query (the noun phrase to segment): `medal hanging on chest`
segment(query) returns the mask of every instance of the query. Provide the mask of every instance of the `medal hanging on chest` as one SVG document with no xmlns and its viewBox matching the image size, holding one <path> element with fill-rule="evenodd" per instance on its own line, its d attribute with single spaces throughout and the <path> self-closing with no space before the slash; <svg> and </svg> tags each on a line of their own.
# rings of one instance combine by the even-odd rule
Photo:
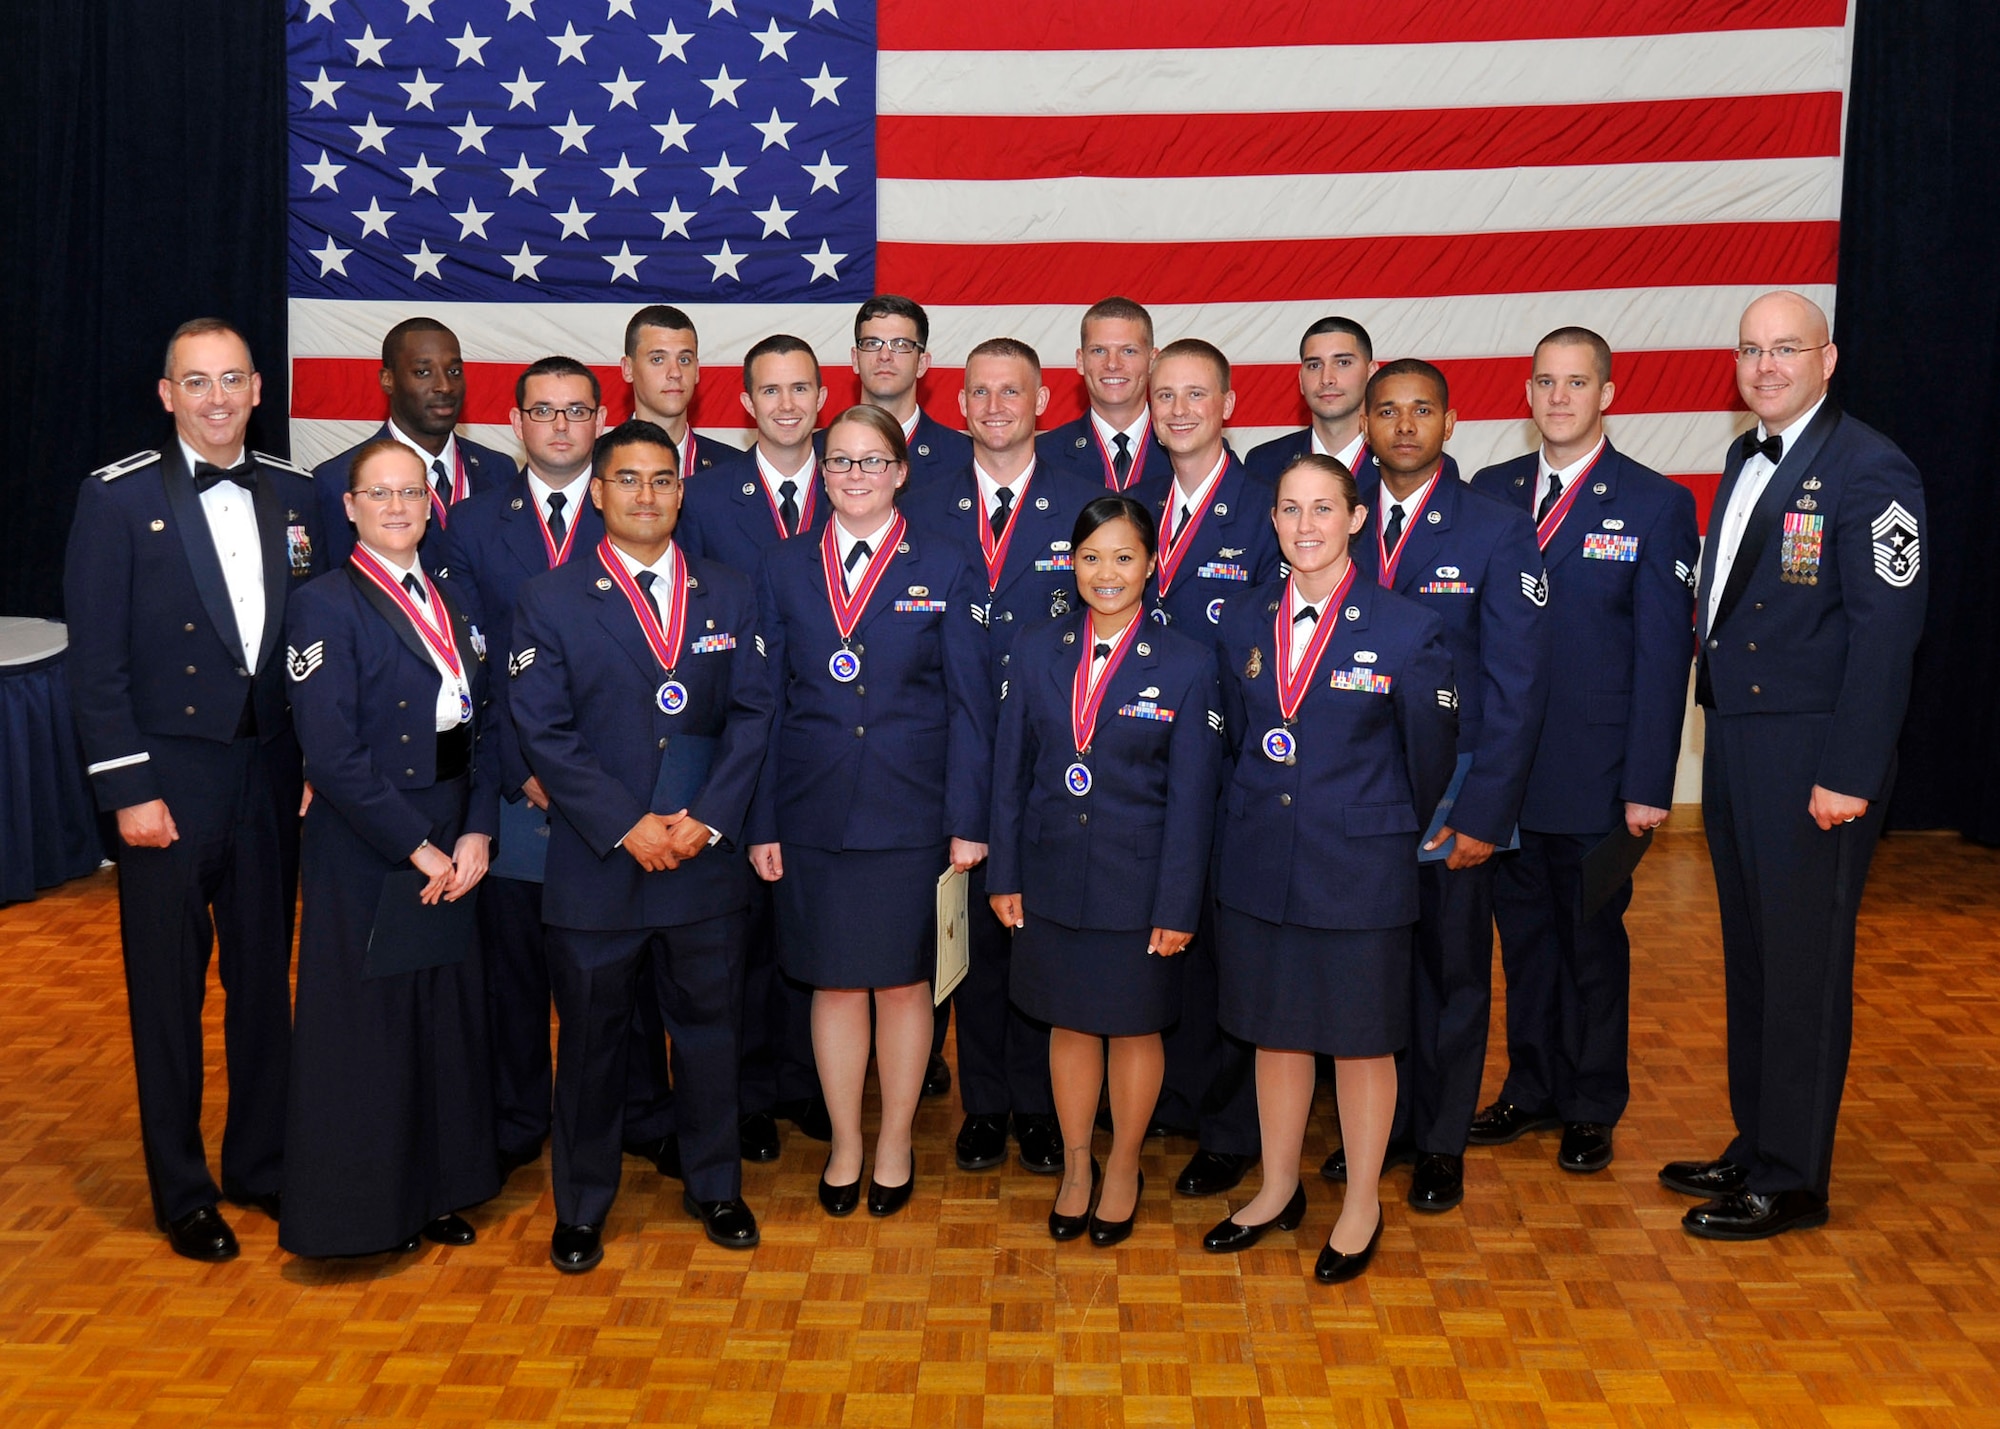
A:
<svg viewBox="0 0 2000 1429">
<path fill-rule="evenodd" d="M 830 609 L 842 646 L 828 660 L 829 673 L 838 683 L 852 683 L 861 673 L 860 654 L 851 648 L 852 635 L 899 548 L 908 527 L 904 518 L 898 514 L 865 565 L 851 595 L 842 579 L 835 520 L 828 523 L 821 540 L 822 572 Z"/>
<path fill-rule="evenodd" d="M 1278 701 L 1283 723 L 1267 731 L 1261 741 L 1262 752 L 1273 762 L 1295 764 L 1299 741 L 1292 730 L 1300 706 L 1313 682 L 1319 664 L 1340 621 L 1342 608 L 1354 581 L 1354 569 L 1351 563 L 1337 586 L 1321 607 L 1321 614 L 1303 652 L 1294 660 L 1296 641 L 1292 613 L 1301 603 L 1293 580 L 1287 582 L 1287 599 L 1281 602 L 1274 618 L 1274 639 Z"/>
<path fill-rule="evenodd" d="M 1032 460 L 1028 468 L 1013 489 L 1014 498 L 1002 531 L 997 538 L 993 535 L 990 520 L 981 520 L 978 524 L 978 533 L 989 585 L 989 593 L 997 590 L 1003 573 L 1008 550 L 1036 468 Z"/>
<path fill-rule="evenodd" d="M 607 536 L 596 549 L 601 564 L 627 601 L 647 643 L 666 678 L 654 693 L 654 704 L 664 715 L 679 715 L 687 706 L 690 697 L 685 685 L 676 678 L 677 654 L 683 646 L 688 604 L 685 569 L 678 555 L 674 563 L 675 577 L 671 582 L 654 582 L 655 589 L 664 589 L 664 609 L 656 615 L 654 605 L 627 569 Z"/>
<path fill-rule="evenodd" d="M 1106 695 L 1115 673 L 1133 642 L 1142 623 L 1136 612 L 1123 630 L 1111 643 L 1111 649 L 1096 680 L 1089 677 L 1094 662 L 1090 618 L 1086 616 L 1083 627 L 1079 665 L 1073 677 L 1071 709 L 1073 742 L 1078 758 L 1065 769 L 1065 787 L 1074 795 L 1080 797 L 1089 793 L 1093 782 L 1091 770 L 1085 760 L 1089 753 Z"/>
<path fill-rule="evenodd" d="M 423 582 L 430 608 L 438 616 L 435 624 L 414 601 L 394 574 L 364 547 L 357 545 L 350 556 L 350 564 L 392 601 L 410 622 L 423 642 L 456 685 L 461 724 L 471 719 L 473 711 L 462 661 L 452 635 L 451 620 L 439 590 L 419 565 L 415 572 Z"/>
</svg>

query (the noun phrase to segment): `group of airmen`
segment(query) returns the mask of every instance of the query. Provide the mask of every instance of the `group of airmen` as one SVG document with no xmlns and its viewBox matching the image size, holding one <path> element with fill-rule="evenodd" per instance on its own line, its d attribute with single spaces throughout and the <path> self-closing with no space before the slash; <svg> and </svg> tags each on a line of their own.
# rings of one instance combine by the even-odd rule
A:
<svg viewBox="0 0 2000 1429">
<path fill-rule="evenodd" d="M 1887 794 L 1925 596 L 1922 484 L 1902 453 L 1827 398 L 1837 352 L 1817 306 L 1780 291 L 1745 309 L 1731 361 L 1756 428 L 1729 448 L 1704 550 L 1692 493 L 1609 443 L 1614 352 L 1582 326 L 1547 333 L 1522 373 L 1537 449 L 1464 478 L 1445 449 L 1455 420 L 1446 376 L 1421 359 L 1380 360 L 1362 324 L 1330 315 L 1300 338 L 1299 385 L 1311 425 L 1237 456 L 1228 358 L 1198 337 L 1158 345 L 1147 309 L 1114 296 L 1083 313 L 1075 357 L 1089 409 L 1050 430 L 1040 355 L 1004 336 L 969 352 L 954 428 L 917 404 L 931 357 L 924 309 L 895 295 L 861 305 L 850 355 L 864 401 L 831 419 L 813 346 L 782 333 L 753 344 L 741 365 L 753 443 L 741 452 L 692 429 L 701 353 L 693 320 L 665 304 L 632 315 L 620 360 L 634 415 L 610 427 L 598 375 L 573 357 L 544 356 L 518 373 L 510 419 L 525 464 L 457 433 L 466 391 L 459 341 L 441 322 L 414 316 L 384 337 L 382 430 L 310 472 L 244 447 L 261 380 L 241 335 L 215 318 L 176 331 L 158 388 L 175 440 L 96 471 L 81 486 L 66 573 L 75 715 L 97 803 L 117 818 L 121 928 L 152 1210 L 177 1253 L 208 1261 L 238 1253 L 219 1200 L 262 1209 L 297 1255 L 359 1255 L 473 1240 L 469 1211 L 549 1149 L 558 1270 L 595 1267 L 626 1155 L 683 1182 L 685 1210 L 723 1247 L 758 1244 L 740 1164 L 779 1156 L 782 1124 L 830 1146 L 819 1201 L 840 1216 L 861 1200 L 863 1090 L 873 1052 L 882 1102 L 866 1204 L 891 1216 L 912 1196 L 917 1098 L 950 1091 L 945 1032 L 956 1008 L 957 1165 L 1060 1176 L 1049 1233 L 1114 1246 L 1132 1231 L 1146 1136 L 1192 1140 L 1175 1194 L 1222 1197 L 1262 1162 L 1257 1192 L 1203 1239 L 1225 1253 L 1304 1220 L 1299 1157 L 1318 1064 L 1333 1064 L 1342 1142 L 1320 1171 L 1347 1190 L 1316 1272 L 1330 1283 L 1364 1272 L 1381 1233 L 1380 1178 L 1410 1163 L 1409 1207 L 1441 1214 L 1464 1199 L 1466 1150 L 1559 1128 L 1558 1167 L 1602 1172 L 1628 1099 L 1631 866 L 1671 809 L 1691 660 L 1706 724 L 1702 805 L 1723 917 L 1733 1140 L 1715 1157 L 1666 1165 L 1692 1234 L 1744 1240 L 1823 1223 L 1850 1024 L 1855 911 Z M 230 1100 L 216 1181 L 200 1129 L 203 988 L 219 948 Z M 933 1007 L 934 883 L 949 868 L 967 875 L 970 967 L 954 995 Z M 1506 991 L 1506 1080 L 1482 1108 L 1496 927 Z M 399 938 L 395 896 L 429 908 L 437 934 Z"/>
</svg>

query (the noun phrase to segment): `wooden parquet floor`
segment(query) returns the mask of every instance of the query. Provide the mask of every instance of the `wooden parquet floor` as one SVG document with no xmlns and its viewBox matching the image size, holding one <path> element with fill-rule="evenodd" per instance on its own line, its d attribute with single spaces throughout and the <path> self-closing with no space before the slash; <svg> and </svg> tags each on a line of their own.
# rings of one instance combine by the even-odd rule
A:
<svg viewBox="0 0 2000 1429">
<path fill-rule="evenodd" d="M 1855 1042 L 1827 1229 L 1739 1247 L 1691 1240 L 1677 1226 L 1686 1202 L 1653 1180 L 1663 1159 L 1718 1151 L 1727 1136 L 1719 952 L 1708 866 L 1698 834 L 1667 834 L 1642 869 L 1635 907 L 1634 1095 L 1609 1172 L 1582 1178 L 1555 1169 L 1553 1134 L 1470 1154 L 1465 1206 L 1438 1218 L 1407 1212 L 1398 1171 L 1381 1252 L 1369 1276 L 1333 1290 L 1309 1282 L 1338 1194 L 1314 1173 L 1332 1127 L 1327 1093 L 1306 1151 L 1312 1210 L 1304 1228 L 1237 1258 L 1204 1255 L 1198 1240 L 1224 1207 L 1163 1194 L 1190 1144 L 1147 1144 L 1148 1192 L 1134 1239 L 1112 1253 L 1049 1242 L 1042 1225 L 1054 1184 L 1019 1170 L 967 1175 L 951 1166 L 956 1099 L 923 1104 L 917 1198 L 897 1219 L 827 1221 L 813 1198 L 823 1148 L 789 1134 L 781 1161 L 745 1169 L 764 1244 L 747 1256 L 711 1248 L 679 1208 L 679 1187 L 630 1161 L 600 1271 L 561 1278 L 545 1262 L 553 1216 L 545 1165 L 518 1173 L 501 1199 L 473 1215 L 481 1237 L 473 1248 L 326 1265 L 282 1255 L 268 1219 L 230 1207 L 244 1256 L 214 1268 L 176 1259 L 152 1228 L 140 1161 L 111 878 L 102 873 L 0 916 L 0 1425 L 31 1426 L 671 1424 L 908 1426 L 1261 1425 L 2000 1425 L 2000 856 L 1942 836 L 1897 837 L 1880 852 L 1863 920 Z M 219 1120 L 220 1068 L 211 1060 L 211 1115 Z M 1489 1094 L 1501 1073 L 1497 1010 Z"/>
</svg>

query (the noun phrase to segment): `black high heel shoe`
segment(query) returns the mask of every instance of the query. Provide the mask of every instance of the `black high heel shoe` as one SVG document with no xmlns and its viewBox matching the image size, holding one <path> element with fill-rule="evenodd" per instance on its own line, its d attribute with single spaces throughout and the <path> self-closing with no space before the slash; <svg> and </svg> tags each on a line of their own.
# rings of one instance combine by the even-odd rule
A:
<svg viewBox="0 0 2000 1429">
<path fill-rule="evenodd" d="M 828 1182 L 824 1169 L 818 1184 L 818 1199 L 823 1209 L 831 1216 L 844 1217 L 855 1210 L 860 1201 L 861 1181 L 859 1174 L 853 1182 L 837 1186 Z M 830 1167 L 832 1156 L 830 1151 L 826 1165 Z"/>
<path fill-rule="evenodd" d="M 1378 1223 L 1365 1248 L 1360 1253 L 1350 1254 L 1336 1250 L 1330 1243 L 1321 1249 L 1315 1267 L 1315 1278 L 1321 1283 L 1329 1285 L 1343 1283 L 1358 1277 L 1366 1271 L 1377 1250 L 1384 1225 L 1382 1214 L 1378 1209 Z"/>
<path fill-rule="evenodd" d="M 1145 1181 L 1144 1172 L 1138 1172 L 1132 1212 L 1122 1220 L 1114 1222 L 1102 1220 L 1093 1211 L 1089 1218 L 1088 1229 L 1089 1239 L 1093 1245 L 1102 1248 L 1114 1246 L 1127 1239 L 1132 1233 L 1138 1208 L 1143 1196 Z"/>
<path fill-rule="evenodd" d="M 1088 1206 L 1084 1214 L 1071 1216 L 1060 1214 L 1052 1208 L 1048 1216 L 1048 1228 L 1051 1238 L 1059 1242 L 1077 1239 L 1085 1234 L 1093 1218 L 1091 1210 Z M 1101 1169 L 1094 1155 L 1091 1159 L 1091 1189 L 1090 1204 L 1094 1205 L 1097 1190 L 1101 1177 Z"/>
<path fill-rule="evenodd" d="M 912 1193 L 915 1178 L 914 1155 L 912 1151 L 910 1162 L 910 1173 L 908 1179 L 900 1186 L 884 1187 L 871 1176 L 867 1196 L 867 1206 L 870 1214 L 879 1217 L 887 1217 L 902 1209 L 908 1202 Z"/>
<path fill-rule="evenodd" d="M 1269 1229 L 1294 1231 L 1302 1224 L 1306 1209 L 1306 1197 L 1302 1182 L 1282 1211 L 1270 1221 L 1247 1226 L 1227 1217 L 1205 1234 L 1202 1248 L 1213 1253 L 1227 1253 L 1245 1250 L 1255 1245 Z"/>
</svg>

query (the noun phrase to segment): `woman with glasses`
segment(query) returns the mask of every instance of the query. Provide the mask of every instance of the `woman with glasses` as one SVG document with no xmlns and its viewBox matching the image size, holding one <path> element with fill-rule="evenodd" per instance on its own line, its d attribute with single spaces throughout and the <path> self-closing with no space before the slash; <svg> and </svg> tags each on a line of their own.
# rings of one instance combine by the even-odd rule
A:
<svg viewBox="0 0 2000 1429">
<path fill-rule="evenodd" d="M 1027 630 L 1014 645 L 996 744 L 989 898 L 998 919 L 1014 931 L 1010 997 L 1027 1015 L 1052 1025 L 1048 1058 L 1065 1151 L 1064 1181 L 1047 1221 L 1052 1238 L 1113 1246 L 1130 1236 L 1144 1182 L 1138 1154 L 1164 1078 L 1162 1031 L 1181 1015 L 1181 953 L 1196 929 L 1208 870 L 1221 749 L 1216 660 L 1211 647 L 1143 619 L 1143 596 L 1157 556 L 1154 522 L 1145 506 L 1125 495 L 1103 495 L 1084 505 L 1073 526 L 1070 547 L 1084 613 Z M 1108 1060 L 1113 1139 L 1100 1197 L 1091 1204 L 1099 1169 L 1091 1153 L 1093 1125 Z"/>
<path fill-rule="evenodd" d="M 872 1043 L 883 1100 L 867 1200 L 871 1214 L 889 1216 L 908 1202 L 914 1179 L 911 1127 L 931 1047 L 936 884 L 946 866 L 967 869 L 985 858 L 992 724 L 979 615 L 982 592 L 954 545 L 910 531 L 895 505 L 908 471 L 904 434 L 893 416 L 866 404 L 844 412 L 828 428 L 821 470 L 834 515 L 818 538 L 785 541 L 767 552 L 760 575 L 760 622 L 777 699 L 771 742 L 750 822 L 752 866 L 776 887 L 780 963 L 787 975 L 813 986 L 813 1047 L 832 1128 L 832 1146 L 818 1192 L 828 1214 L 845 1215 L 860 1201 L 862 1094 Z"/>
<path fill-rule="evenodd" d="M 1215 885 L 1220 1025 L 1254 1046 L 1264 1183 L 1254 1199 L 1206 1233 L 1203 1248 L 1217 1253 L 1248 1249 L 1270 1228 L 1296 1230 L 1306 1213 L 1300 1159 L 1319 1054 L 1336 1060 L 1336 1092 L 1349 1172 L 1345 1201 L 1314 1272 L 1323 1283 L 1339 1283 L 1365 1272 L 1380 1238 L 1379 1169 L 1397 1099 L 1395 1054 L 1409 1039 L 1413 929 L 1418 917 L 1417 849 L 1426 816 L 1439 802 L 1453 770 L 1457 703 L 1451 664 L 1437 615 L 1357 574 L 1348 545 L 1367 517 L 1349 471 L 1329 456 L 1296 458 L 1277 480 L 1272 518 L 1290 575 L 1229 603 L 1219 627 L 1226 738 L 1232 763 L 1220 817 Z"/>
<path fill-rule="evenodd" d="M 484 641 L 416 559 L 431 501 L 419 457 L 386 437 L 364 445 L 353 459 L 345 507 L 358 535 L 349 563 L 302 588 L 289 607 L 286 654 L 294 719 L 309 781 L 302 850 L 302 906 L 280 1245 L 298 1255 L 320 1257 L 417 1250 L 422 1238 L 449 1245 L 471 1244 L 475 1231 L 457 1212 L 498 1193 L 483 970 L 470 919 L 422 911 L 465 899 L 484 876 L 497 816 L 496 744 L 485 737 L 486 674 Z"/>
</svg>

